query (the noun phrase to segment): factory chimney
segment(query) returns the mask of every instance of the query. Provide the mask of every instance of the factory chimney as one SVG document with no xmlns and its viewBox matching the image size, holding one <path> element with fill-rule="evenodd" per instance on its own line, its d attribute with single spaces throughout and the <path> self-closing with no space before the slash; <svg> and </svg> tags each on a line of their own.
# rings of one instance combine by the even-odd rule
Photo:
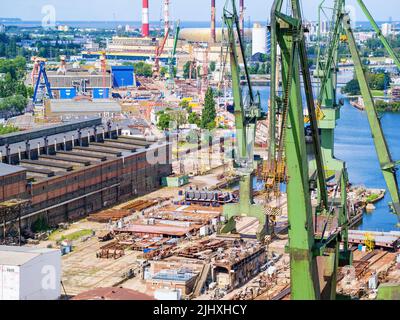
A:
<svg viewBox="0 0 400 320">
<path fill-rule="evenodd" d="M 145 37 L 149 37 L 149 0 L 142 0 L 142 36 Z"/>
<path fill-rule="evenodd" d="M 239 20 L 240 18 L 239 22 L 240 30 L 242 37 L 244 37 L 244 0 L 240 0 L 240 2 L 239 9 L 240 11 L 239 16 L 240 14 Z"/>
<path fill-rule="evenodd" d="M 216 41 L 216 2 L 215 0 L 211 0 L 211 39 L 214 44 Z"/>
<path fill-rule="evenodd" d="M 164 0 L 164 31 L 164 35 L 168 34 L 169 30 L 169 7 L 170 1 L 168 0 Z"/>
</svg>

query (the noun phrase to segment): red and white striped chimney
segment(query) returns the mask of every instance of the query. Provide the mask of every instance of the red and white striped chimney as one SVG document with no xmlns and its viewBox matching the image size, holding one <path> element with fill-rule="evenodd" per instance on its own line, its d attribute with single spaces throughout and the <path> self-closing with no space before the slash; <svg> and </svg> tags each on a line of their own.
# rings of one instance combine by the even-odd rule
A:
<svg viewBox="0 0 400 320">
<path fill-rule="evenodd" d="M 145 37 L 149 37 L 150 32 L 149 31 L 149 0 L 142 0 L 142 36 Z"/>
<path fill-rule="evenodd" d="M 211 0 L 211 38 L 212 42 L 216 42 L 216 6 L 216 2 L 215 0 Z"/>
<path fill-rule="evenodd" d="M 170 24 L 169 23 L 169 9 L 170 1 L 168 0 L 164 0 L 164 34 L 166 35 L 169 31 Z"/>
</svg>

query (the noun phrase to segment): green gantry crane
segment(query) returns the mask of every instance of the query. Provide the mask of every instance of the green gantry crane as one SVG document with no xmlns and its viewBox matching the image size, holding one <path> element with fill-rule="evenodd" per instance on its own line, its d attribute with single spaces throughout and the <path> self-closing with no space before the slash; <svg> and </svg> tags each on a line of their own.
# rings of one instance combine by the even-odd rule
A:
<svg viewBox="0 0 400 320">
<path fill-rule="evenodd" d="M 239 25 L 239 17 L 236 8 L 235 0 L 231 0 L 225 4 L 223 18 L 227 28 L 230 64 L 232 79 L 232 88 L 234 100 L 234 110 L 236 133 L 236 147 L 234 160 L 234 164 L 240 176 L 240 186 L 239 203 L 225 205 L 223 213 L 227 221 L 220 231 L 222 233 L 233 232 L 236 228 L 235 217 L 242 216 L 256 217 L 259 222 L 259 227 L 257 231 L 257 238 L 262 241 L 267 233 L 268 223 L 265 211 L 262 205 L 258 205 L 254 203 L 253 194 L 253 175 L 255 170 L 254 153 L 254 145 L 257 121 L 261 119 L 265 119 L 265 115 L 261 109 L 260 95 L 253 92 L 245 56 L 245 51 Z M 238 46 L 240 57 L 244 64 L 244 71 L 248 92 L 248 97 L 244 101 L 240 81 L 240 68 L 239 63 Z"/>
<path fill-rule="evenodd" d="M 272 7 L 271 16 L 271 68 L 271 102 L 270 111 L 280 115 L 280 140 L 277 147 L 278 151 L 284 149 L 287 174 L 287 198 L 289 230 L 289 242 L 287 248 L 290 257 L 291 269 L 291 299 L 311 300 L 316 299 L 334 299 L 336 295 L 336 276 L 339 263 L 348 264 L 350 259 L 347 243 L 347 174 L 343 165 L 335 172 L 336 182 L 335 192 L 329 197 L 327 192 L 325 171 L 318 127 L 318 122 L 307 55 L 301 9 L 299 0 L 290 0 L 290 14 L 283 12 L 282 7 L 283 0 L 275 0 Z M 303 108 L 302 89 L 304 89 L 312 137 L 312 154 L 315 164 L 315 168 L 310 170 L 306 145 Z M 282 93 L 280 94 L 276 84 L 279 71 L 275 63 L 278 59 L 278 47 L 280 48 L 282 65 L 281 71 Z M 327 226 L 333 217 L 337 218 L 338 226 L 334 232 L 327 233 Z M 316 190 L 318 194 L 317 205 L 312 205 L 310 190 Z M 345 244 L 340 252 L 341 241 Z"/>
<path fill-rule="evenodd" d="M 355 67 L 356 75 L 360 86 L 361 94 L 363 98 L 366 111 L 376 151 L 384 178 L 389 192 L 391 196 L 391 208 L 400 220 L 400 203 L 399 188 L 396 173 L 398 162 L 393 161 L 386 141 L 371 91 L 368 85 L 365 71 L 358 51 L 357 46 L 352 29 L 349 15 L 343 12 L 342 17 L 343 27 L 347 36 L 347 41 Z M 367 17 L 382 43 L 400 70 L 400 61 L 388 42 L 381 32 L 378 26 L 362 0 L 357 0 L 361 8 Z"/>
<path fill-rule="evenodd" d="M 394 162 L 392 159 L 375 105 L 373 97 L 367 81 L 366 72 L 364 69 L 354 36 L 349 15 L 345 11 L 342 14 L 342 23 L 346 36 L 349 48 L 353 61 L 358 82 L 360 86 L 361 94 L 363 98 L 365 107 L 376 151 L 384 178 L 392 200 L 391 207 L 392 210 L 400 220 L 400 205 L 399 188 L 396 173 L 399 161 Z M 384 36 L 382 34 L 374 19 L 362 0 L 356 0 L 371 24 L 377 35 L 399 69 L 400 69 L 400 63 L 399 59 Z M 396 300 L 400 295 L 400 284 L 390 284 L 378 287 L 378 294 L 377 299 L 384 300 Z M 344 3 L 345 0 L 339 0 Z"/>
<path fill-rule="evenodd" d="M 333 153 L 321 152 L 320 139 L 308 64 L 302 22 L 300 0 L 291 0 L 290 15 L 282 12 L 282 0 L 275 0 L 272 8 L 271 19 L 272 70 L 271 75 L 271 112 L 281 114 L 280 136 L 286 137 L 278 144 L 277 149 L 284 148 L 288 180 L 287 187 L 289 230 L 289 241 L 287 249 L 290 255 L 291 271 L 291 299 L 334 299 L 336 294 L 336 274 L 339 263 L 351 264 L 351 256 L 347 243 L 347 173 L 344 163 L 326 161 L 325 156 L 331 161 Z M 376 149 L 385 180 L 392 198 L 392 209 L 399 214 L 399 194 L 395 167 L 398 162 L 393 162 L 386 142 L 371 92 L 369 88 L 348 15 L 345 11 L 345 0 L 335 0 L 333 19 L 334 23 L 328 48 L 324 54 L 319 54 L 316 75 L 320 80 L 321 87 L 316 103 L 325 106 L 324 112 L 329 108 L 336 109 L 336 79 L 339 41 L 347 42 L 353 59 Z M 309 115 L 313 146 L 312 151 L 315 163 L 314 167 L 307 161 L 308 155 L 306 149 L 303 118 L 303 110 L 300 80 L 302 74 L 304 91 Z M 325 173 L 326 168 L 334 170 L 336 179 L 336 189 L 330 197 L 326 194 Z M 282 97 L 278 92 L 277 84 L 278 71 L 275 63 L 278 58 L 278 45 L 281 49 L 282 71 Z M 325 219 L 337 215 L 338 226 L 334 232 L 326 235 L 327 224 Z M 382 298 L 393 297 L 398 294 L 399 286 L 393 286 L 382 293 Z M 311 205 L 310 189 L 318 189 L 317 207 Z M 398 60 L 383 36 L 378 32 L 380 38 L 397 64 Z M 358 0 L 376 31 L 378 28 L 362 1 Z M 327 142 L 333 143 L 333 131 L 321 138 L 321 145 Z M 321 231 L 319 223 L 321 217 L 325 222 Z M 343 250 L 339 250 L 341 241 L 344 245 Z M 313 213 L 315 220 L 313 224 Z"/>
</svg>

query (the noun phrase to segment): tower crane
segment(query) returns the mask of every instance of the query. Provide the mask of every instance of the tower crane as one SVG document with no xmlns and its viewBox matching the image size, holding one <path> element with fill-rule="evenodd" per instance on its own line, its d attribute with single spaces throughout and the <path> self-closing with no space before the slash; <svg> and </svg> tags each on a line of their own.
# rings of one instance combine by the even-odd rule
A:
<svg viewBox="0 0 400 320">
<path fill-rule="evenodd" d="M 254 144 L 257 121 L 265 118 L 265 114 L 261 111 L 260 95 L 253 92 L 246 61 L 242 36 L 240 30 L 239 17 L 236 9 L 235 0 L 231 0 L 225 4 L 223 18 L 227 28 L 228 38 L 228 48 L 230 59 L 230 63 L 232 78 L 232 88 L 234 99 L 234 108 L 236 135 L 236 145 L 234 165 L 237 169 L 240 176 L 240 186 L 239 203 L 225 205 L 223 213 L 228 222 L 221 228 L 221 233 L 227 233 L 236 230 L 235 217 L 242 216 L 247 216 L 257 218 L 259 222 L 259 226 L 257 232 L 257 238 L 262 241 L 267 233 L 268 223 L 263 206 L 254 203 L 253 194 L 253 175 L 255 170 L 254 159 Z M 248 89 L 248 97 L 244 100 L 240 83 L 239 53 L 244 63 L 244 71 L 247 89 Z"/>
</svg>

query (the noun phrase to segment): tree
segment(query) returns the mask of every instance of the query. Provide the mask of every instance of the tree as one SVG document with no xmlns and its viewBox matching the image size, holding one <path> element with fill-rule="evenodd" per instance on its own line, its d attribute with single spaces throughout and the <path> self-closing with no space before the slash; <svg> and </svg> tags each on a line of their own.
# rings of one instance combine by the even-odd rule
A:
<svg viewBox="0 0 400 320">
<path fill-rule="evenodd" d="M 168 72 L 168 69 L 166 67 L 162 66 L 160 69 L 160 75 L 163 79 Z"/>
<path fill-rule="evenodd" d="M 185 125 L 187 122 L 187 112 L 184 110 L 179 110 L 175 111 L 171 111 L 169 112 L 171 124 L 173 124 L 176 129 L 179 130 L 181 126 Z"/>
<path fill-rule="evenodd" d="M 216 62 L 215 61 L 211 61 L 210 64 L 210 71 L 213 72 L 216 70 Z"/>
<path fill-rule="evenodd" d="M 367 76 L 367 80 L 369 87 L 373 90 L 385 90 L 390 84 L 391 79 L 390 78 L 389 74 L 384 72 L 380 72 L 376 73 L 368 73 Z M 342 92 L 351 95 L 360 95 L 361 93 L 360 89 L 359 84 L 355 76 L 353 76 L 355 77 L 351 80 L 343 87 Z"/>
<path fill-rule="evenodd" d="M 151 77 L 153 73 L 151 65 L 146 63 L 142 61 L 138 61 L 140 62 L 133 62 L 135 63 L 129 62 L 124 62 L 123 65 L 126 66 L 134 66 L 134 70 L 136 75 L 138 76 Z"/>
<path fill-rule="evenodd" d="M 145 64 L 147 63 L 141 61 L 133 64 L 135 70 L 135 74 L 141 76 L 147 77 L 151 77 L 153 72 L 152 71 L 152 66 L 149 64 Z"/>
<path fill-rule="evenodd" d="M 21 95 L 16 95 L 14 96 L 9 96 L 3 99 L 0 103 L 0 110 L 8 111 L 12 111 L 14 110 L 20 112 L 22 112 L 26 107 L 28 102 L 26 97 L 25 97 Z"/>
<path fill-rule="evenodd" d="M 194 124 L 198 126 L 199 128 L 201 124 L 201 119 L 198 113 L 194 112 L 190 112 L 192 113 L 189 113 L 188 119 L 188 123 L 190 124 Z"/>
<path fill-rule="evenodd" d="M 207 90 L 205 97 L 204 107 L 202 112 L 201 123 L 201 128 L 211 130 L 215 128 L 216 126 L 215 120 L 216 116 L 216 113 L 214 95 L 212 90 L 210 86 Z"/>
<path fill-rule="evenodd" d="M 360 93 L 360 87 L 357 79 L 352 79 L 342 88 L 342 92 L 351 95 L 359 95 Z"/>
<path fill-rule="evenodd" d="M 170 114 L 163 111 L 160 111 L 158 114 L 158 120 L 157 127 L 161 130 L 165 131 L 165 130 L 169 129 L 171 120 Z"/>
<path fill-rule="evenodd" d="M 183 67 L 183 76 L 185 79 L 189 79 L 190 71 L 191 66 L 192 68 L 192 63 L 193 62 L 189 61 L 185 63 Z M 191 75 L 191 79 L 196 79 L 196 73 L 193 66 L 192 74 Z M 199 72 L 199 71 L 200 70 L 196 71 Z"/>
<path fill-rule="evenodd" d="M 20 80 L 24 77 L 26 68 L 26 61 L 24 57 L 19 56 L 14 59 L 4 59 L 0 60 L 0 73 L 9 74 L 13 80 Z"/>
<path fill-rule="evenodd" d="M 182 100 L 179 104 L 180 107 L 184 109 L 187 109 L 189 106 L 189 101 L 187 100 Z"/>
</svg>

